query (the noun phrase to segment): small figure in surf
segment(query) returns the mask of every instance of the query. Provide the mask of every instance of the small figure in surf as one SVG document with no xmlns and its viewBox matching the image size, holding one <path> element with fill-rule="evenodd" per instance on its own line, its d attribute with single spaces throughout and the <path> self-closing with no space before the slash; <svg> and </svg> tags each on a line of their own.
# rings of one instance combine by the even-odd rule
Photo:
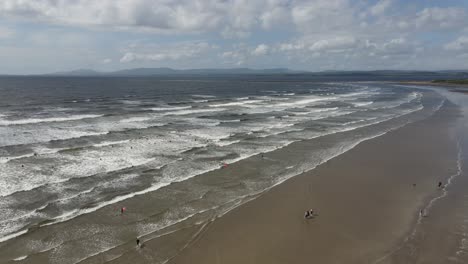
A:
<svg viewBox="0 0 468 264">
<path fill-rule="evenodd" d="M 137 237 L 136 242 L 137 246 L 140 246 L 140 241 Z"/>
<path fill-rule="evenodd" d="M 441 188 L 442 186 L 442 182 L 439 182 L 438 184 L 438 188 Z"/>
</svg>

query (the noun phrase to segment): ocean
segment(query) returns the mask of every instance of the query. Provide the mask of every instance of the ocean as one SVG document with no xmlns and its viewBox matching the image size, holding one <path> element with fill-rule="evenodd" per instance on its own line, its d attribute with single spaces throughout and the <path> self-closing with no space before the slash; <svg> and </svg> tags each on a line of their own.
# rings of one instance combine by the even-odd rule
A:
<svg viewBox="0 0 468 264">
<path fill-rule="evenodd" d="M 221 215 L 289 178 L 311 169 L 369 139 L 433 114 L 445 102 L 445 98 L 432 91 L 413 88 L 382 82 L 327 82 L 232 78 L 227 80 L 206 78 L 191 79 L 51 77 L 12 77 L 0 78 L 0 243 L 8 243 L 35 230 L 67 222 L 110 206 L 118 213 L 122 205 L 129 199 L 151 193 L 155 206 L 144 213 L 139 209 L 127 207 L 127 211 L 138 210 L 138 227 L 136 236 L 141 236 L 179 224 L 195 216 L 202 222 Z M 106 238 L 106 242 L 66 260 L 58 258 L 57 263 L 76 263 L 86 258 L 111 249 L 123 243 L 117 233 Z M 54 237 L 53 243 L 36 243 L 26 254 L 55 250 L 72 238 L 66 234 L 59 238 Z M 247 163 L 253 159 L 264 160 L 263 166 L 238 173 L 230 167 L 239 162 Z M 276 159 L 274 153 L 288 148 L 292 151 L 288 157 Z M 299 151 L 291 146 L 302 142 L 308 148 Z M 336 135 L 334 142 L 322 141 L 323 137 Z M 152 218 L 151 224 L 143 225 L 147 216 Z"/>
</svg>

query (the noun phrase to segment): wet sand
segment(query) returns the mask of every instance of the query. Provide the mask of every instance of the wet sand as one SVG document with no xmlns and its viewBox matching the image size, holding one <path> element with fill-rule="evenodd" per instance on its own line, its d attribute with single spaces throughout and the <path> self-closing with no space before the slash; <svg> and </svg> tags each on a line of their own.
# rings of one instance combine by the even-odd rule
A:
<svg viewBox="0 0 468 264">
<path fill-rule="evenodd" d="M 468 93 L 467 87 L 468 89 L 468 84 L 464 84 L 446 83 L 441 83 L 426 81 L 407 81 L 405 82 L 398 82 L 398 84 L 412 85 L 421 86 L 429 86 L 442 88 L 446 89 L 450 89 L 451 92 L 454 92 L 466 94 Z"/>
<path fill-rule="evenodd" d="M 440 194 L 436 186 L 439 181 L 444 181 L 456 170 L 457 153 L 455 140 L 452 133 L 455 117 L 458 113 L 455 107 L 444 107 L 437 113 L 428 119 L 411 124 L 364 143 L 309 172 L 293 178 L 274 188 L 260 197 L 228 213 L 211 224 L 187 247 L 176 257 L 169 263 L 320 263 L 374 263 L 397 249 L 414 227 L 420 211 L 431 198 Z M 305 210 L 312 208 L 320 214 L 313 219 L 305 220 L 303 216 Z M 396 263 L 413 263 L 408 259 L 402 258 Z M 145 251 L 156 250 L 149 243 Z"/>
</svg>

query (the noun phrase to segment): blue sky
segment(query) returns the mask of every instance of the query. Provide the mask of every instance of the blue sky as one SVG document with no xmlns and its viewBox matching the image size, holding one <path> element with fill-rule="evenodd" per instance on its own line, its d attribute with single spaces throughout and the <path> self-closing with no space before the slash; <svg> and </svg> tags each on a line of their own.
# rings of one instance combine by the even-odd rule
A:
<svg viewBox="0 0 468 264">
<path fill-rule="evenodd" d="M 269 68 L 284 67 L 309 71 L 338 70 L 409 69 L 431 70 L 444 69 L 468 69 L 468 0 L 422 0 L 418 1 L 388 0 L 226 0 L 11 0 L 0 0 L 0 73 L 17 74 L 40 73 L 87 68 L 106 71 L 137 67 L 206 68 L 225 68 L 236 67 Z"/>
</svg>

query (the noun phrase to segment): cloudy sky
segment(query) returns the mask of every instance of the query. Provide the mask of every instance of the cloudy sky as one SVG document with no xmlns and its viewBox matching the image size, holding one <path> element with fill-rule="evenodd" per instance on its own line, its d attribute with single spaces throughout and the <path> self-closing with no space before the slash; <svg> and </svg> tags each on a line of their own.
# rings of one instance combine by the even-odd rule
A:
<svg viewBox="0 0 468 264">
<path fill-rule="evenodd" d="M 468 69 L 468 0 L 462 0 L 0 0 L 0 73 L 18 74 L 31 73 L 41 73 L 82 68 L 90 68 L 104 71 L 136 67 L 221 68 L 239 67 L 266 68 L 284 67 L 310 71 L 333 70 L 412 69 Z"/>
</svg>

